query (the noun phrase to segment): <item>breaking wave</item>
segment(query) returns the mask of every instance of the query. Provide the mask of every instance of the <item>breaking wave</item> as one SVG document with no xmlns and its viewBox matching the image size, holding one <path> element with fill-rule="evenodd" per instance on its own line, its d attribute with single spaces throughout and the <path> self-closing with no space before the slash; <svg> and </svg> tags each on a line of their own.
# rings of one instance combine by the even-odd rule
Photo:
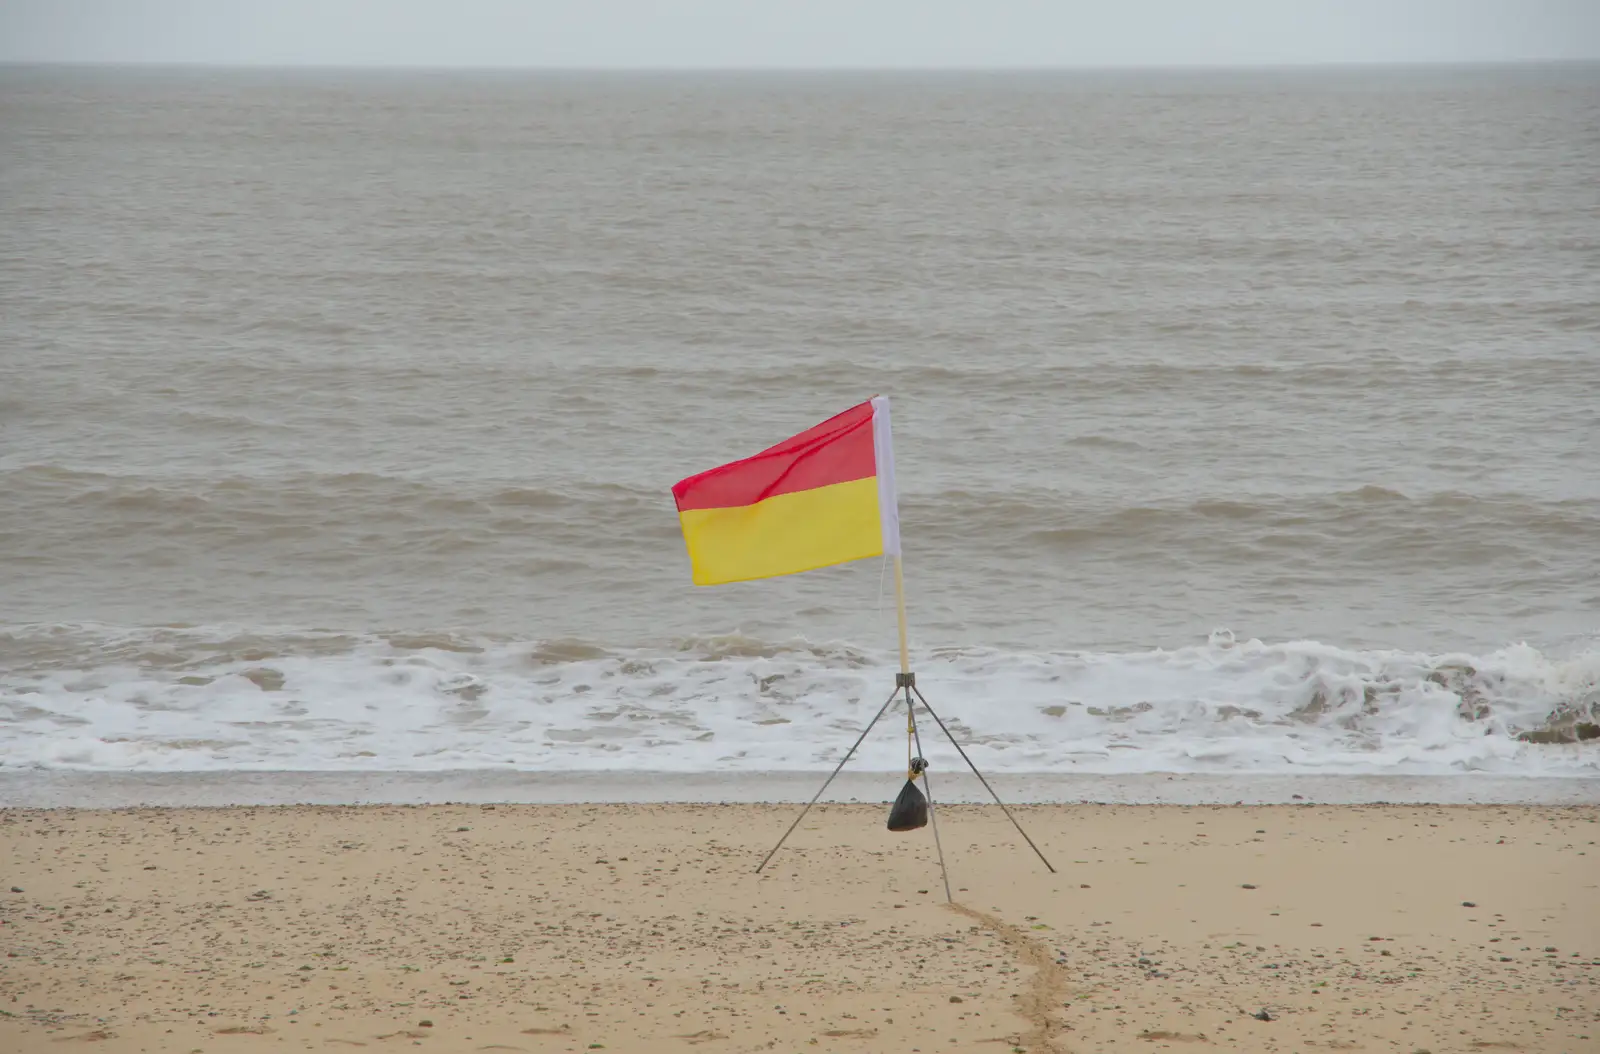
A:
<svg viewBox="0 0 1600 1054">
<path fill-rule="evenodd" d="M 122 629 L 97 625 L 23 625 L 0 630 L 0 767 L 104 771 L 423 771 L 458 770 L 746 772 L 829 768 L 893 690 L 893 656 L 839 644 L 723 636 L 685 639 L 652 648 L 623 648 L 577 639 L 529 640 L 450 633 L 262 632 L 190 627 Z M 1020 652 L 957 648 L 922 652 L 916 659 L 921 689 L 979 766 L 1008 773 L 1223 773 L 1600 775 L 1600 647 L 1556 656 L 1522 644 L 1479 655 L 1347 649 L 1314 641 L 1262 642 L 1219 631 L 1192 647 L 1138 652 Z M 904 744 L 889 721 L 868 739 L 854 767 L 890 771 L 903 764 Z M 929 739 L 930 758 L 950 747 Z"/>
</svg>

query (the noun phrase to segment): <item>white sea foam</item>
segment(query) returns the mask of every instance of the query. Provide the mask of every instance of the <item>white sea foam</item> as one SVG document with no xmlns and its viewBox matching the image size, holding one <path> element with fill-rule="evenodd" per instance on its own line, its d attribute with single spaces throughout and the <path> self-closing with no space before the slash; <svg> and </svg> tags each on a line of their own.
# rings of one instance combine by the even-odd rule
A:
<svg viewBox="0 0 1600 1054">
<path fill-rule="evenodd" d="M 655 650 L 606 649 L 585 643 L 300 633 L 269 636 L 196 629 L 116 631 L 93 627 L 16 627 L 0 637 L 0 763 L 9 768 L 145 771 L 313 770 L 378 771 L 502 770 L 733 772 L 825 770 L 835 764 L 893 690 L 892 656 L 836 646 L 711 637 Z M 1600 742 L 1542 745 L 1520 741 L 1519 733 L 1592 716 L 1600 705 L 1600 647 L 1557 658 L 1521 644 L 1480 656 L 1346 650 L 1313 641 L 1265 643 L 1220 632 L 1191 647 L 1135 653 L 936 651 L 916 656 L 919 688 L 980 768 L 1007 773 L 1224 773 L 1600 775 Z M 905 763 L 904 718 L 898 709 L 869 736 L 851 767 L 890 771 Z M 941 768 L 961 763 L 926 713 L 919 718 L 925 753 Z"/>
</svg>

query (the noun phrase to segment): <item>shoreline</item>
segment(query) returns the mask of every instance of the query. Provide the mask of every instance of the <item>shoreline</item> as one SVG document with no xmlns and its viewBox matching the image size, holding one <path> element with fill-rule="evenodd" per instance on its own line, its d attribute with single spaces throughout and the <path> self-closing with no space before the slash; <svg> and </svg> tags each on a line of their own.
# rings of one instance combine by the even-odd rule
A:
<svg viewBox="0 0 1600 1054">
<path fill-rule="evenodd" d="M 559 804 L 763 804 L 805 803 L 821 788 L 829 772 L 711 773 L 583 771 L 537 773 L 476 770 L 421 772 L 234 771 L 230 772 L 102 772 L 59 770 L 0 770 L 0 808 L 216 807 L 286 805 Z M 1337 804 L 1600 806 L 1600 777 L 1507 777 L 1481 774 L 1448 776 L 1185 774 L 1089 775 L 986 773 L 995 792 L 1008 804 L 1234 805 Z M 904 772 L 841 772 L 820 800 L 839 804 L 888 802 L 899 792 Z M 929 771 L 937 803 L 980 804 L 994 800 L 970 772 Z"/>
</svg>

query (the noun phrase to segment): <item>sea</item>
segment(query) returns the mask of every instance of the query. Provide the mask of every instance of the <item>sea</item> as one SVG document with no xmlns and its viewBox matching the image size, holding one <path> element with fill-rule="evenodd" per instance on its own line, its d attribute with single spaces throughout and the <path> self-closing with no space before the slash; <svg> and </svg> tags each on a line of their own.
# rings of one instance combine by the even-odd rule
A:
<svg viewBox="0 0 1600 1054">
<path fill-rule="evenodd" d="M 1457 799 L 1599 799 L 1600 665 L 1600 64 L 1262 70 L 592 73 L 0 67 L 0 803 L 195 800 L 420 793 L 756 796 L 768 785 L 803 800 L 847 753 L 860 793 L 894 795 L 908 754 L 1036 800 L 1202 786 L 1190 796 L 1293 798 L 1299 785 L 1359 799 L 1446 785 Z M 891 398 L 919 747 L 893 697 L 898 659 L 893 574 L 881 558 L 760 582 L 694 587 L 670 489 L 679 478 L 748 455 L 878 393 Z"/>
</svg>

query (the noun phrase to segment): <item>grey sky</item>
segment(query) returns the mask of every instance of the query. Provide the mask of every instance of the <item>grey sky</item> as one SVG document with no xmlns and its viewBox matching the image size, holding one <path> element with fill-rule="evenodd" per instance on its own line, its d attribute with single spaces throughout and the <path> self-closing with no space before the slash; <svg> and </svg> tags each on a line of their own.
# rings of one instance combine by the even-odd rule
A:
<svg viewBox="0 0 1600 1054">
<path fill-rule="evenodd" d="M 1600 0 L 655 0 L 0 0 L 0 61 L 547 67 L 942 67 L 1178 65 L 1473 61 L 1600 58 Z"/>
</svg>

